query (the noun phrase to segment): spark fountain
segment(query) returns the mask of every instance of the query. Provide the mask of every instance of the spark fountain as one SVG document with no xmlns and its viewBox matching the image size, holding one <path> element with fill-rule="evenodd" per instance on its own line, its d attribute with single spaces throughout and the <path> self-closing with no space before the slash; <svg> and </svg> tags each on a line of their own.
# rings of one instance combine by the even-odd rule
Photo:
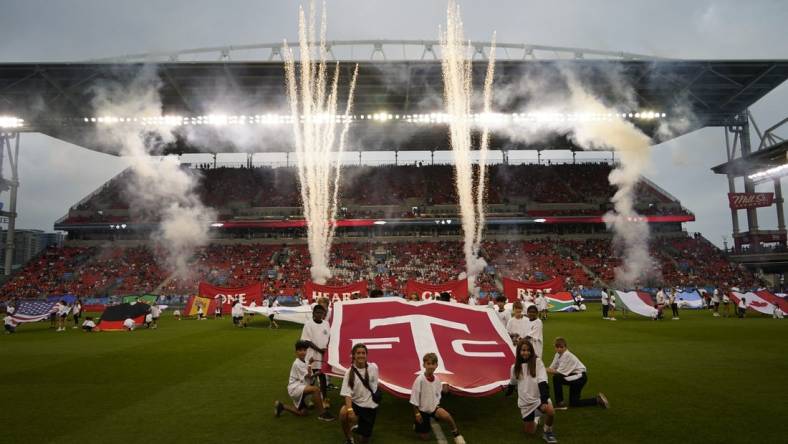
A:
<svg viewBox="0 0 788 444">
<path fill-rule="evenodd" d="M 485 221 L 484 199 L 485 195 L 486 165 L 489 141 L 489 129 L 495 56 L 494 46 L 490 51 L 483 93 L 483 113 L 480 117 L 482 132 L 479 149 L 478 173 L 474 184 L 474 173 L 471 159 L 472 141 L 471 134 L 474 124 L 471 111 L 472 91 L 472 63 L 469 46 L 464 40 L 463 29 L 459 6 L 450 0 L 448 7 L 446 32 L 441 34 L 442 52 L 442 67 L 444 86 L 444 97 L 449 123 L 450 138 L 454 160 L 456 188 L 460 206 L 462 227 L 464 236 L 464 252 L 466 264 L 466 273 L 470 287 L 475 288 L 476 278 L 487 264 L 480 255 L 480 250 Z"/>
<path fill-rule="evenodd" d="M 285 42 L 284 47 L 287 90 L 292 115 L 295 149 L 303 212 L 307 227 L 308 247 L 312 264 L 310 271 L 313 282 L 324 284 L 331 276 L 329 265 L 329 255 L 335 232 L 339 183 L 341 171 L 340 162 L 349 126 L 358 69 L 356 65 L 350 82 L 346 108 L 343 115 L 337 114 L 338 103 L 338 88 L 340 73 L 338 61 L 329 83 L 329 74 L 326 62 L 327 52 L 325 44 L 326 18 L 325 3 L 322 10 L 319 42 L 314 45 L 315 17 L 314 4 L 310 4 L 308 23 L 303 8 L 299 8 L 299 41 L 300 63 L 297 68 L 293 51 Z M 338 123 L 343 125 L 339 138 L 337 132 Z M 313 51 L 317 51 L 317 59 L 313 60 Z"/>
</svg>

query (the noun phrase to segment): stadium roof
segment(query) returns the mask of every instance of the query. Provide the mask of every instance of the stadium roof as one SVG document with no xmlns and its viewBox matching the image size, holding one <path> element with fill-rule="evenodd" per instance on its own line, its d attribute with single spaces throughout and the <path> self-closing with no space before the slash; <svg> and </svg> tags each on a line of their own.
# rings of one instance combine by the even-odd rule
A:
<svg viewBox="0 0 788 444">
<path fill-rule="evenodd" d="M 111 84 L 129 87 L 145 73 L 159 80 L 163 114 L 167 115 L 194 116 L 214 114 L 243 115 L 282 113 L 287 110 L 283 62 L 239 62 L 214 62 L 119 63 L 115 62 L 79 63 L 0 63 L 0 115 L 11 115 L 25 120 L 21 131 L 40 132 L 96 151 L 117 154 L 117 147 L 105 145 L 96 138 L 97 123 L 89 121 L 97 112 L 91 105 L 99 89 Z M 561 71 L 568 70 L 594 94 L 619 111 L 630 113 L 649 110 L 667 114 L 668 118 L 689 111 L 694 117 L 683 131 L 670 135 L 674 137 L 705 126 L 722 126 L 744 121 L 742 112 L 788 78 L 788 60 L 615 60 L 580 59 L 576 60 L 505 60 L 496 63 L 495 90 L 509 94 L 505 106 L 494 111 L 504 113 L 518 113 L 539 98 L 516 92 L 515 86 L 525 78 L 540 78 L 546 93 L 566 87 Z M 354 109 L 356 114 L 369 115 L 384 112 L 393 116 L 440 112 L 443 108 L 440 61 L 360 61 Z M 419 125 L 397 121 L 381 122 L 366 120 L 352 124 L 349 150 L 440 150 L 449 148 L 446 127 L 434 124 Z M 492 139 L 492 148 L 523 149 L 574 149 L 572 142 L 561 136 L 552 142 L 530 145 L 498 135 Z M 261 137 L 261 151 L 292 151 L 287 137 Z M 664 136 L 656 134 L 658 119 L 632 119 L 634 123 L 657 141 L 665 141 Z M 633 109 L 621 107 L 622 84 L 632 85 L 637 106 Z M 341 97 L 346 97 L 347 81 L 356 62 L 341 61 Z M 180 139 L 167 147 L 169 152 L 206 152 L 206 146 L 196 149 Z M 478 61 L 474 63 L 476 89 L 480 90 L 487 62 Z M 226 152 L 236 150 L 231 144 L 215 143 L 207 151 Z"/>
</svg>

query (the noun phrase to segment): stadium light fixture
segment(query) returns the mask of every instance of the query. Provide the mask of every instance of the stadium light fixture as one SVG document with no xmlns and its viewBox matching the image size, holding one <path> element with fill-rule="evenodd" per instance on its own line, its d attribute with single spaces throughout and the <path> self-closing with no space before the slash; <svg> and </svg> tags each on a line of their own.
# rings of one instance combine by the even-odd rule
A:
<svg viewBox="0 0 788 444">
<path fill-rule="evenodd" d="M 748 179 L 755 181 L 761 181 L 774 178 L 783 176 L 788 174 L 788 164 L 781 165 L 764 170 L 748 175 Z"/>
<path fill-rule="evenodd" d="M 241 125 L 281 125 L 294 123 L 292 115 L 284 114 L 230 115 L 218 113 L 212 114 L 186 117 L 177 115 L 125 117 L 106 116 L 82 117 L 83 123 L 97 123 L 103 125 L 126 124 L 140 124 L 144 126 L 165 126 L 170 127 L 190 125 L 236 126 Z M 635 112 L 604 113 L 541 111 L 533 111 L 526 113 L 474 113 L 458 118 L 474 124 L 487 124 L 493 126 L 511 124 L 523 125 L 562 122 L 603 122 L 615 119 L 638 120 L 653 120 L 667 117 L 666 113 L 650 110 L 639 110 Z M 343 115 L 322 114 L 308 117 L 313 121 L 320 123 L 333 120 L 338 123 L 345 123 L 357 120 L 364 120 L 382 123 L 403 122 L 420 125 L 442 125 L 450 123 L 455 117 L 443 112 L 436 112 L 416 114 L 394 114 L 384 111 L 380 111 L 373 114 Z M 22 126 L 23 120 L 11 117 L 0 117 L 0 127 L 15 127 Z M 307 117 L 301 116 L 299 121 L 304 121 Z"/>
<path fill-rule="evenodd" d="M 546 219 L 542 218 L 537 218 L 539 219 L 535 219 L 534 222 L 539 223 L 545 223 L 546 221 Z"/>
<path fill-rule="evenodd" d="M 215 223 L 213 223 L 212 222 L 211 227 L 216 228 L 220 228 L 224 226 L 224 224 L 219 222 Z"/>
<path fill-rule="evenodd" d="M 0 128 L 18 128 L 24 126 L 24 120 L 13 116 L 0 116 Z"/>
<path fill-rule="evenodd" d="M 384 220 L 377 220 L 372 223 L 375 225 L 385 225 L 386 223 L 386 221 Z"/>
</svg>

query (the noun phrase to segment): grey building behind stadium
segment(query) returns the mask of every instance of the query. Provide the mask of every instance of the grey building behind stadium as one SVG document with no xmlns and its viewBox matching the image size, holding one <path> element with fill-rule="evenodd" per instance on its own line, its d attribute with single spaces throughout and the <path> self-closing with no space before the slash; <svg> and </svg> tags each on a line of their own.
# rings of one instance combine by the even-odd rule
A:
<svg viewBox="0 0 788 444">
<path fill-rule="evenodd" d="M 42 230 L 26 229 L 16 229 L 14 237 L 14 248 L 13 269 L 19 268 L 42 251 L 51 246 L 62 246 L 64 239 L 64 233 L 54 232 L 47 233 Z M 7 229 L 0 230 L 0 257 L 4 257 L 6 248 Z"/>
</svg>

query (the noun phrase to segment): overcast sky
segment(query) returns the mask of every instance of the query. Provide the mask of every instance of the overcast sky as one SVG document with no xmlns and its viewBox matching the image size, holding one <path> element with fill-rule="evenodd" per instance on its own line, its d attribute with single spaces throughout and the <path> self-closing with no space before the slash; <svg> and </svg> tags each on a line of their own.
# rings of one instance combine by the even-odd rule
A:
<svg viewBox="0 0 788 444">
<path fill-rule="evenodd" d="M 488 41 L 495 30 L 499 42 L 525 43 L 634 52 L 676 58 L 729 59 L 787 59 L 788 49 L 782 29 L 788 21 L 788 2 L 780 0 L 742 1 L 521 1 L 460 1 L 467 38 Z M 58 0 L 0 0 L 0 62 L 43 61 L 75 61 L 152 51 L 295 40 L 298 1 L 201 0 L 167 1 Z M 66 213 L 68 208 L 123 169 L 126 164 L 121 158 L 100 154 L 40 135 L 24 134 L 22 140 L 17 228 L 52 229 L 53 222 Z M 653 148 L 652 166 L 646 175 L 675 196 L 697 216 L 697 222 L 686 225 L 689 232 L 699 231 L 718 245 L 731 231 L 730 212 L 727 208 L 727 180 L 710 172 L 709 168 L 725 160 L 723 130 L 709 127 Z M 446 2 L 433 0 L 368 1 L 328 0 L 328 39 L 437 39 L 438 26 L 445 22 Z M 783 84 L 750 109 L 761 128 L 769 127 L 788 115 L 788 84 Z M 776 228 L 775 209 L 759 209 L 760 228 Z M 740 212 L 741 227 L 746 227 L 744 212 Z M 7 204 L 8 194 L 3 194 L 0 199 Z"/>
</svg>

